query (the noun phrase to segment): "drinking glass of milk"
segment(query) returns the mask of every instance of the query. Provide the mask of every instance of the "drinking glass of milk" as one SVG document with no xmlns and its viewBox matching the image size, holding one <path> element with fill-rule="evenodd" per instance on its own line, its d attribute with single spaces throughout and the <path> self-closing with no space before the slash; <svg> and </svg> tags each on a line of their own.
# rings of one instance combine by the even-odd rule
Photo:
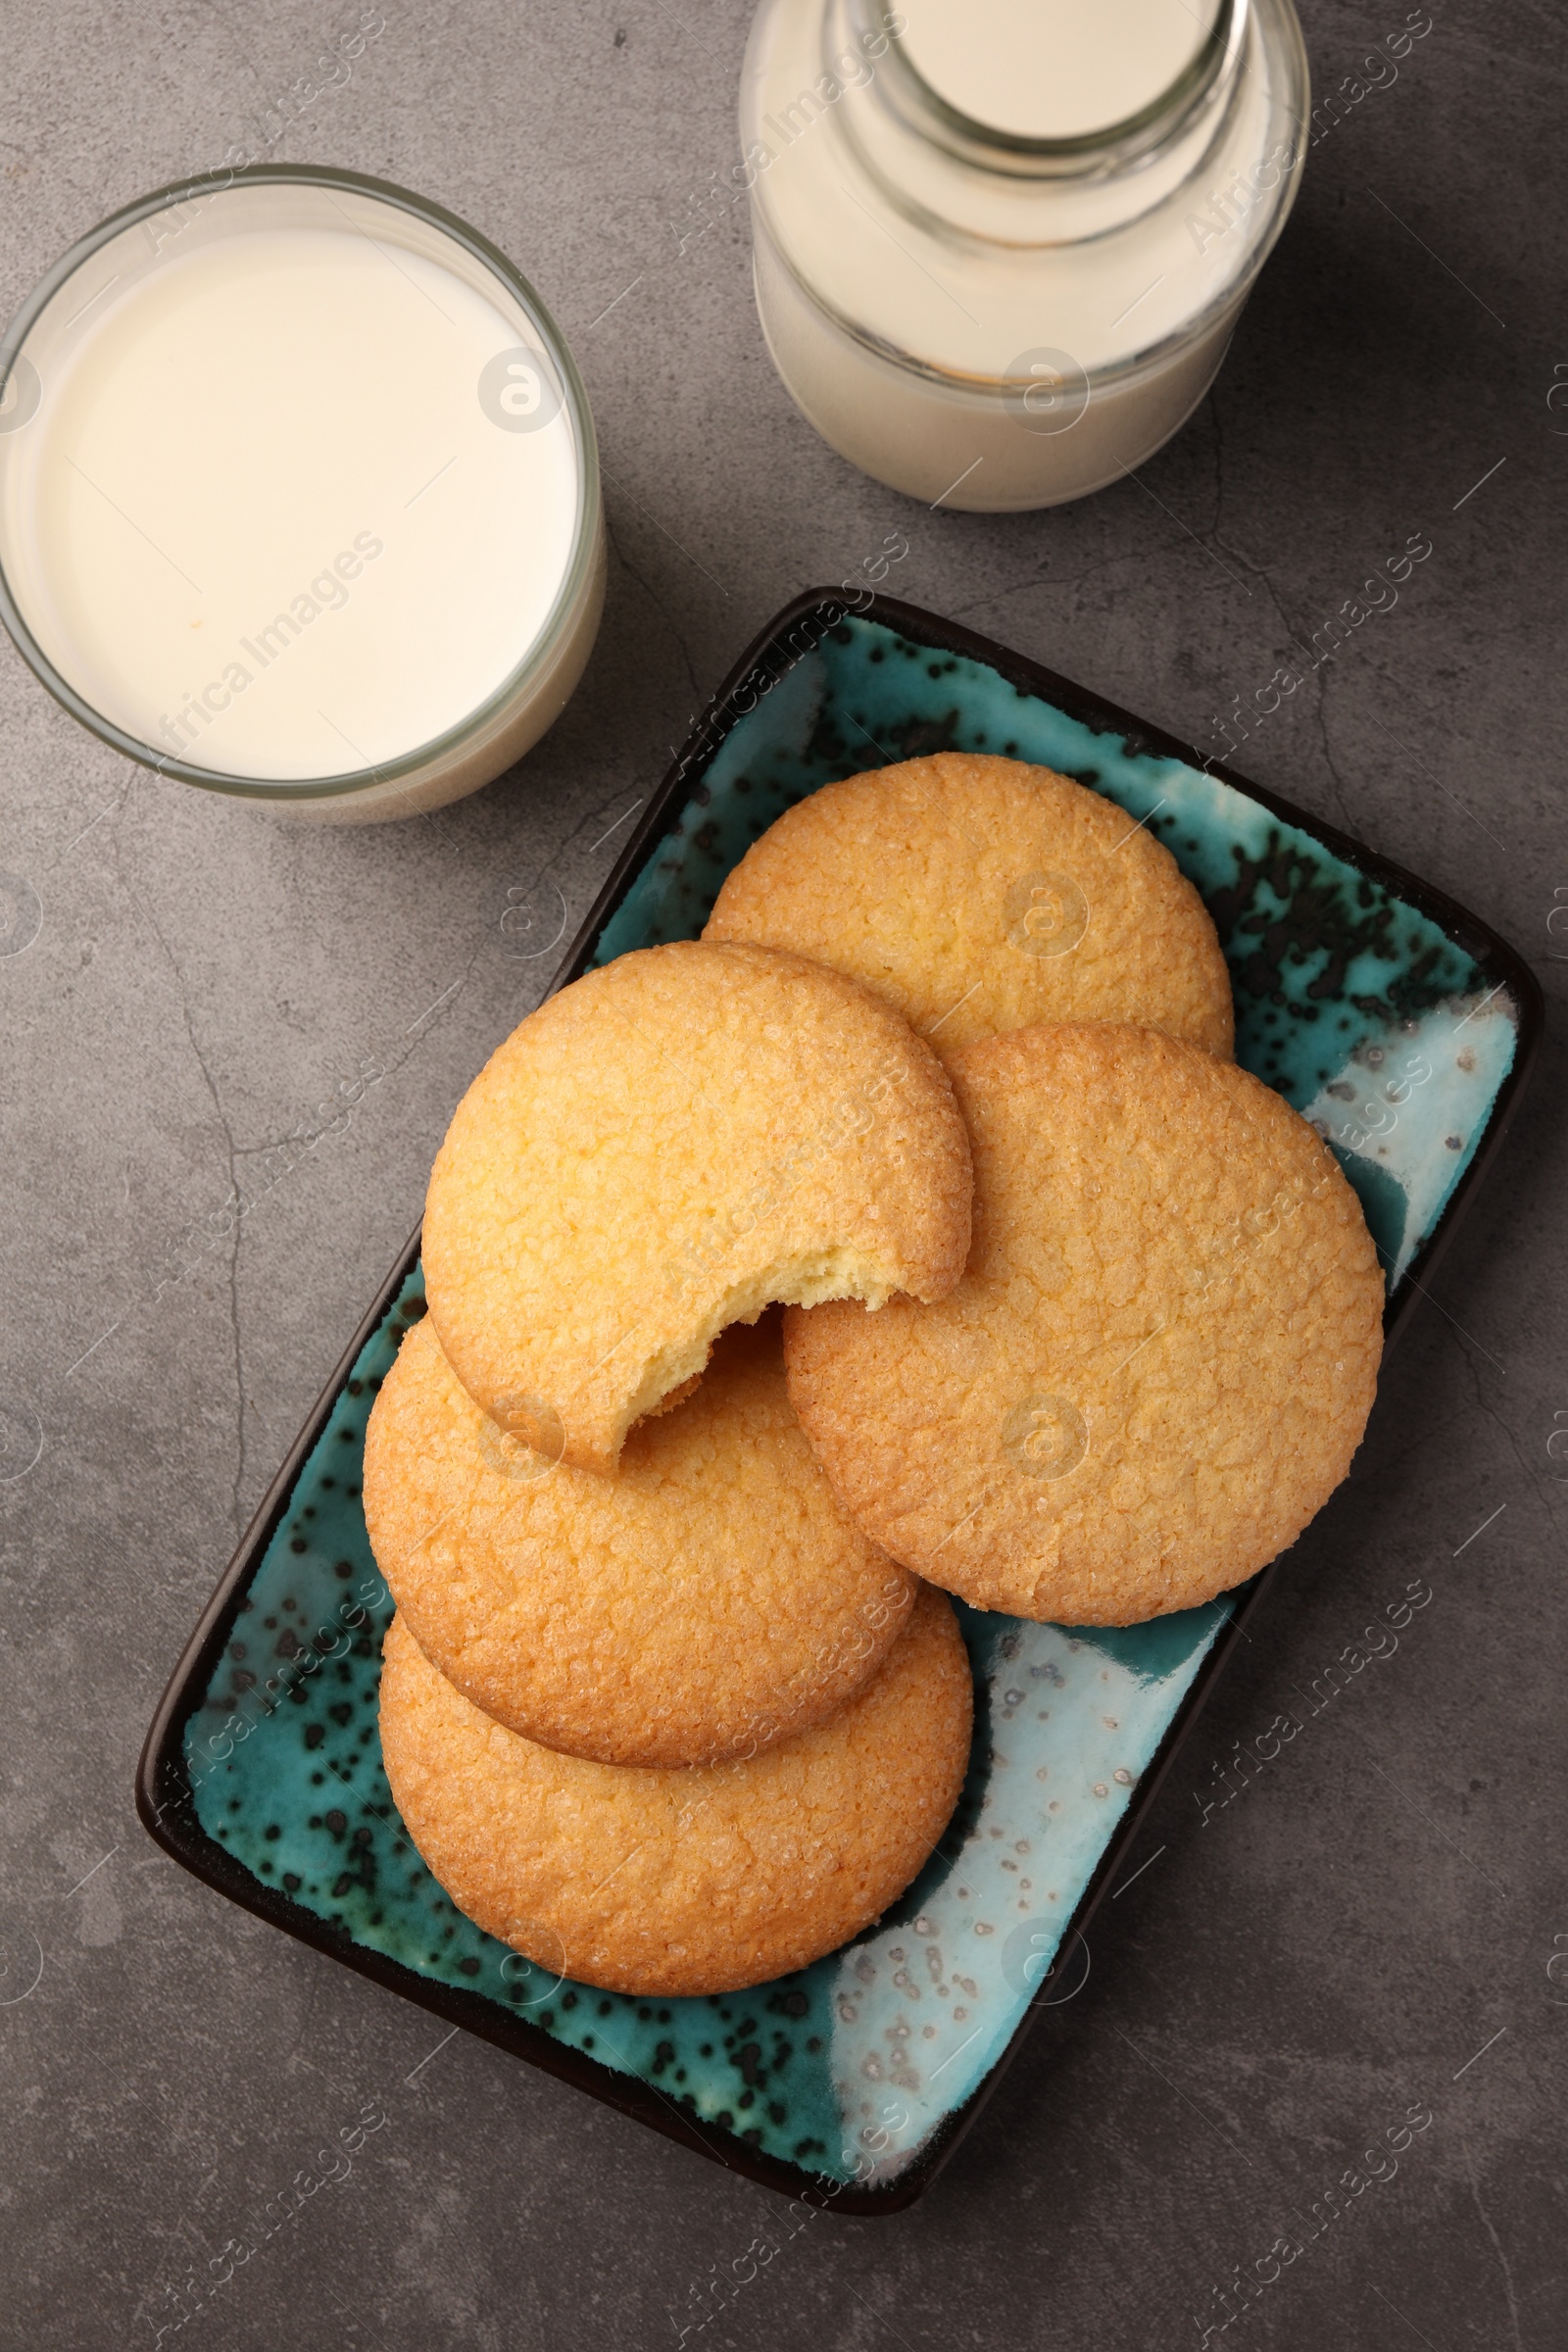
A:
<svg viewBox="0 0 1568 2352">
<path fill-rule="evenodd" d="M 509 766 L 552 724 L 582 674 L 602 613 L 605 563 L 599 468 L 588 400 L 566 346 L 529 284 L 487 240 L 437 207 L 392 185 L 326 168 L 270 166 L 161 190 L 117 214 L 62 257 L 0 342 L 0 612 L 24 658 L 68 710 L 121 752 L 173 777 L 301 817 L 352 822 L 425 812 L 475 789 Z"/>
<path fill-rule="evenodd" d="M 1308 67 L 1292 0 L 762 0 L 748 46 L 741 97 L 742 179 L 752 194 L 757 303 L 773 361 L 798 407 L 830 444 L 870 475 L 932 504 L 992 511 L 1037 508 L 1086 495 L 1142 464 L 1182 424 L 1213 380 L 1250 289 L 1284 223 L 1300 175 L 1308 106 Z"/>
</svg>

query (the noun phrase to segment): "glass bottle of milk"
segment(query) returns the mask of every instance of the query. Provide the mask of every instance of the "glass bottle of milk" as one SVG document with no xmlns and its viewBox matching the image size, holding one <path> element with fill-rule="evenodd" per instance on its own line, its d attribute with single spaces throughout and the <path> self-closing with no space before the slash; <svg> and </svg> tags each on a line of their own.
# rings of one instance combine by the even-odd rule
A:
<svg viewBox="0 0 1568 2352">
<path fill-rule="evenodd" d="M 1139 466 L 1180 427 L 1213 380 L 1250 289 L 1284 223 L 1301 172 L 1309 99 L 1306 58 L 1292 0 L 762 0 L 747 49 L 741 100 L 743 177 L 752 194 L 757 302 L 771 355 L 794 401 L 828 442 L 870 475 L 928 503 L 987 512 L 1038 508 L 1084 496 Z"/>
</svg>

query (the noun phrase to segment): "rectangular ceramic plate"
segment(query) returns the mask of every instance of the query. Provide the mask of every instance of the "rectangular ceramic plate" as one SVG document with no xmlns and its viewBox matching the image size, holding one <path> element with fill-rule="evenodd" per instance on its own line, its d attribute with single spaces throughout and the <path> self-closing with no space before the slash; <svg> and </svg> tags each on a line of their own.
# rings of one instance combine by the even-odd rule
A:
<svg viewBox="0 0 1568 2352">
<path fill-rule="evenodd" d="M 1267 1576 L 1218 1604 L 1125 1631 L 1066 1630 L 959 1609 L 977 1679 L 976 1734 L 968 1782 L 949 1833 L 906 1896 L 854 1944 L 787 1980 L 724 1998 L 637 2002 L 547 1977 L 461 1916 L 420 1862 L 391 1805 L 376 1734 L 379 1646 L 392 1607 L 368 1544 L 359 1488 L 365 1420 L 404 1330 L 423 1309 L 416 1240 L 363 1324 L 197 1627 L 148 1736 L 137 1801 L 151 1835 L 193 1872 L 245 1907 L 436 2012 L 752 2178 L 854 2213 L 890 2212 L 912 2201 L 951 2154 L 1038 2008 L 1069 1996 L 1088 1966 L 1083 1932 Z M 1164 842 L 1209 905 L 1233 970 L 1239 1058 L 1321 1126 L 1358 1191 L 1388 1272 L 1391 1339 L 1496 1145 L 1534 1051 L 1542 1012 L 1534 976 L 1488 927 L 1417 879 L 1045 669 L 926 612 L 879 598 L 858 612 L 823 591 L 798 599 L 745 656 L 666 777 L 559 975 L 558 986 L 628 950 L 699 934 L 724 874 L 783 808 L 827 781 L 943 748 L 1004 753 L 1052 766 L 1109 796 Z"/>
</svg>

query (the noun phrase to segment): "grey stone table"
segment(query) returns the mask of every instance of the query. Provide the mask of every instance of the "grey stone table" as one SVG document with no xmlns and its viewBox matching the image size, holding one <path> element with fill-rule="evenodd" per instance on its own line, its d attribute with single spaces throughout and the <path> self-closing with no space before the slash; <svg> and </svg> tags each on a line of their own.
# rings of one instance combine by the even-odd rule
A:
<svg viewBox="0 0 1568 2352">
<path fill-rule="evenodd" d="M 751 304 L 746 218 L 705 200 L 731 164 L 743 0 L 391 1 L 345 86 L 288 117 L 286 97 L 358 10 L 238 0 L 0 6 L 0 310 L 8 315 L 66 243 L 120 203 L 246 144 L 393 177 L 474 221 L 531 273 L 576 347 L 603 434 L 612 550 L 608 619 L 583 690 L 525 766 L 439 820 L 338 834 L 290 829 L 132 770 L 71 724 L 0 643 L 0 866 L 37 894 L 42 927 L 0 970 L 4 1198 L 0 1400 L 43 1450 L 0 1491 L 0 2341 L 150 2352 L 227 2244 L 368 2099 L 388 2116 L 345 2184 L 312 2202 L 177 2332 L 211 2347 L 674 2347 L 692 2286 L 730 2267 L 784 2210 L 776 2200 L 459 2033 L 238 1912 L 151 1846 L 129 1802 L 138 1743 L 187 1631 L 325 1374 L 417 1215 L 428 1160 L 466 1079 L 544 987 L 551 958 L 519 963 L 508 906 L 585 908 L 631 811 L 741 645 L 798 588 L 842 577 L 897 528 L 910 544 L 895 584 L 1199 743 L 1416 530 L 1432 559 L 1236 756 L 1239 765 L 1429 876 L 1502 928 L 1562 996 L 1551 911 L 1566 900 L 1562 526 L 1568 456 L 1560 162 L 1565 75 L 1553 13 L 1538 0 L 1441 0 L 1394 81 L 1342 104 L 1213 396 L 1142 475 L 1069 510 L 997 519 L 927 512 L 858 476 L 801 422 L 771 371 Z M 1414 2101 L 1432 2125 L 1214 2344 L 1544 2348 L 1568 2340 L 1562 2126 L 1568 2072 L 1568 1886 L 1562 1850 L 1565 1462 L 1563 1053 L 1553 1035 L 1492 1181 L 1395 1358 L 1355 1472 L 1295 1554 L 1151 1818 L 1142 1875 L 1105 1912 L 1087 1987 L 1043 2021 L 958 2157 L 920 2207 L 887 2222 L 819 2218 L 690 2342 L 793 2350 L 1195 2346 L 1226 2314 L 1218 2297 Z M 1415 1576 L 1434 1595 L 1400 1640 L 1230 1805 L 1203 1814 L 1215 1776 Z M 230 1192 L 368 1060 L 388 1073 L 234 1225 Z M 1407 14 L 1309 0 L 1306 28 L 1321 92 Z"/>
</svg>

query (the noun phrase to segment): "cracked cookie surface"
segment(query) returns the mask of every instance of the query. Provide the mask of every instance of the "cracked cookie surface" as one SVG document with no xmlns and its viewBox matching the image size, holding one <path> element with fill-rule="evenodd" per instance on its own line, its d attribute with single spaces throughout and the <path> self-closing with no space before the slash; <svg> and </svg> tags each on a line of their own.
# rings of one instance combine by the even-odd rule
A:
<svg viewBox="0 0 1568 2352">
<path fill-rule="evenodd" d="M 704 936 L 710 940 L 749 940 L 808 956 L 851 975 L 894 1004 L 945 1058 L 979 1037 L 1047 1022 L 1103 1018 L 1151 1025 L 1229 1057 L 1235 1022 L 1228 972 L 1212 920 L 1166 848 L 1108 798 L 1047 768 L 988 755 L 944 753 L 888 766 L 823 787 L 784 812 L 726 877 Z"/>
<path fill-rule="evenodd" d="M 838 1948 L 877 1917 L 914 1878 L 952 1815 L 966 1771 L 974 1697 L 969 1663 L 949 1600 L 927 1586 L 879 1672 L 832 1720 L 748 1760 L 683 1770 L 635 1770 L 560 1755 L 494 1723 L 434 1670 L 400 1614 L 387 1632 L 380 1702 L 381 1742 L 393 1798 L 417 1850 L 464 1914 L 545 1968 L 610 1991 L 670 1995 L 725 1991 L 770 1981 Z"/>
<path fill-rule="evenodd" d="M 839 972 L 768 948 L 685 942 L 631 953 L 586 975 L 541 1005 L 499 1048 L 460 1102 L 430 1176 L 422 1246 L 430 1313 L 453 1370 L 490 1419 L 537 1449 L 579 1468 L 612 1474 L 627 1430 L 702 1373 L 711 1342 L 728 1323 L 753 1320 L 770 1300 L 940 1298 L 959 1278 L 969 1243 L 968 1142 L 942 1064 L 892 1007 Z"/>
<path fill-rule="evenodd" d="M 968 1046 L 951 1064 L 975 1153 L 974 1246 L 962 1284 L 934 1307 L 895 1301 L 876 1318 L 844 1303 L 785 1315 L 786 1356 L 794 1407 L 838 1492 L 870 1537 L 918 1573 L 983 1607 L 1067 1624 L 1125 1624 L 1198 1604 L 1242 1582 L 1290 1544 L 1347 1473 L 1373 1400 L 1382 1344 L 1383 1281 L 1358 1200 L 1325 1145 L 1300 1116 L 1247 1071 L 1154 1031 L 1115 1024 L 1076 1024 L 1018 1031 Z"/>
<path fill-rule="evenodd" d="M 375 1557 L 410 1629 L 431 1663 L 488 1715 L 541 1744 L 607 1763 L 672 1767 L 715 1762 L 763 1748 L 826 1719 L 874 1674 L 909 1614 L 916 1581 L 862 1535 L 834 1495 L 789 1407 L 776 1315 L 724 1333 L 695 1396 L 632 1431 L 613 1481 L 548 1460 L 491 1425 L 451 1371 L 427 1316 L 409 1333 L 371 1413 L 365 1455 L 364 1508 Z"/>
</svg>

